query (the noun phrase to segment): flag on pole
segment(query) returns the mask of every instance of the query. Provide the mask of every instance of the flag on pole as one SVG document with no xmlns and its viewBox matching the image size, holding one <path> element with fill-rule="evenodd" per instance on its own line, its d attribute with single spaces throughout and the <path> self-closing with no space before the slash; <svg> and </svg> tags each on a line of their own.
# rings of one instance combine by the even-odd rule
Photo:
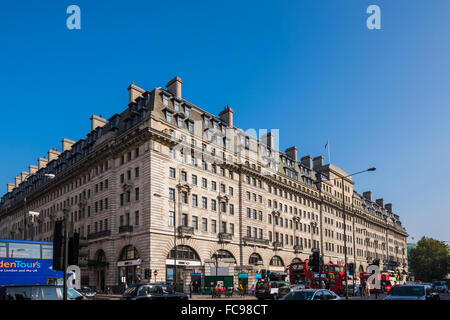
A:
<svg viewBox="0 0 450 320">
<path fill-rule="evenodd" d="M 328 162 L 331 163 L 330 154 L 329 140 L 328 138 L 324 148 L 327 149 L 328 147 Z"/>
</svg>

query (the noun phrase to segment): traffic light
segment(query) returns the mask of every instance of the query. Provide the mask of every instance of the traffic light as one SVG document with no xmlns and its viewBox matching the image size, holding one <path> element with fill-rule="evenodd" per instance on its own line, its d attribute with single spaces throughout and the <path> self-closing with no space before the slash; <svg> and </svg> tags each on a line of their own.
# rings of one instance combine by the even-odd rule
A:
<svg viewBox="0 0 450 320">
<path fill-rule="evenodd" d="M 70 237 L 68 245 L 68 266 L 71 265 L 78 265 L 79 251 L 79 233 L 74 233 L 72 237 Z"/>
<path fill-rule="evenodd" d="M 52 269 L 54 270 L 63 271 L 63 221 L 59 220 L 55 222 L 53 237 L 53 262 Z"/>
<path fill-rule="evenodd" d="M 311 263 L 312 270 L 315 272 L 320 272 L 320 267 L 321 261 L 320 252 L 319 250 L 315 250 L 312 255 L 312 259 L 310 263 Z"/>
<path fill-rule="evenodd" d="M 354 275 L 355 270 L 354 266 L 355 267 L 354 263 L 352 263 L 348 264 L 348 266 L 349 274 Z"/>
</svg>

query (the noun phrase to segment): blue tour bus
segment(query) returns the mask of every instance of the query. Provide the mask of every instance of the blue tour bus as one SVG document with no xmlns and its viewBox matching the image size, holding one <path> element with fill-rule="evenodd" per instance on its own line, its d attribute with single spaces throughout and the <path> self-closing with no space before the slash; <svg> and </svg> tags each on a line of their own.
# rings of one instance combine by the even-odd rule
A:
<svg viewBox="0 0 450 320">
<path fill-rule="evenodd" d="M 63 285 L 63 271 L 52 271 L 53 247 L 52 242 L 33 241 L 6 239 L 0 239 L 0 286 L 5 285 Z"/>
</svg>

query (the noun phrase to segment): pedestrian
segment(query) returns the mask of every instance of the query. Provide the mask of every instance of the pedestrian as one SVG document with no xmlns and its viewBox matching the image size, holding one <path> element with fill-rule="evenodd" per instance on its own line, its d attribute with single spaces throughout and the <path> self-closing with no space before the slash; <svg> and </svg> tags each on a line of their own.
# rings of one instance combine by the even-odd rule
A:
<svg viewBox="0 0 450 320">
<path fill-rule="evenodd" d="M 251 294 L 254 295 L 255 293 L 255 283 L 253 283 L 251 289 Z"/>
<path fill-rule="evenodd" d="M 244 296 L 244 289 L 242 283 L 240 283 L 238 288 L 241 295 L 242 296 Z"/>
<path fill-rule="evenodd" d="M 323 289 L 325 289 L 326 288 L 324 280 L 321 280 L 320 284 L 320 288 Z"/>
<path fill-rule="evenodd" d="M 192 280 L 189 285 L 189 288 L 190 298 L 192 298 L 193 284 Z"/>
</svg>

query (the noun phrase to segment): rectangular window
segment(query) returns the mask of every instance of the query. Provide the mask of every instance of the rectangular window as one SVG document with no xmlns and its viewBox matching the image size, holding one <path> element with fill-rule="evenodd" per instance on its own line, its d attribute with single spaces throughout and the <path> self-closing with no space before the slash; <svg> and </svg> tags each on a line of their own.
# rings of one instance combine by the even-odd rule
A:
<svg viewBox="0 0 450 320">
<path fill-rule="evenodd" d="M 202 230 L 203 232 L 207 232 L 207 218 L 202 218 Z"/>
<path fill-rule="evenodd" d="M 202 207 L 203 209 L 207 209 L 207 198 L 206 197 L 202 197 Z"/>
<path fill-rule="evenodd" d="M 216 233 L 216 220 L 212 220 L 211 223 L 211 229 L 212 233 Z"/>
<path fill-rule="evenodd" d="M 197 207 L 198 205 L 198 196 L 195 194 L 193 194 L 192 197 L 192 206 Z"/>
<path fill-rule="evenodd" d="M 184 213 L 183 212 L 181 219 L 181 225 L 187 227 L 188 225 L 188 215 Z"/>
<path fill-rule="evenodd" d="M 135 211 L 135 225 L 139 225 L 139 211 Z"/>
<path fill-rule="evenodd" d="M 169 200 L 171 201 L 175 201 L 175 189 L 171 188 L 169 190 Z"/>
<path fill-rule="evenodd" d="M 174 211 L 169 211 L 169 226 L 174 226 L 175 211 L 174 213 Z"/>
<path fill-rule="evenodd" d="M 176 178 L 176 173 L 175 168 L 169 168 L 169 177 L 172 178 Z"/>
<path fill-rule="evenodd" d="M 135 200 L 138 201 L 139 199 L 139 188 L 135 188 Z"/>
<path fill-rule="evenodd" d="M 192 225 L 195 230 L 198 230 L 198 217 L 196 216 L 192 216 Z"/>
<path fill-rule="evenodd" d="M 135 170 L 135 177 L 139 177 L 139 167 L 136 167 Z"/>
</svg>

